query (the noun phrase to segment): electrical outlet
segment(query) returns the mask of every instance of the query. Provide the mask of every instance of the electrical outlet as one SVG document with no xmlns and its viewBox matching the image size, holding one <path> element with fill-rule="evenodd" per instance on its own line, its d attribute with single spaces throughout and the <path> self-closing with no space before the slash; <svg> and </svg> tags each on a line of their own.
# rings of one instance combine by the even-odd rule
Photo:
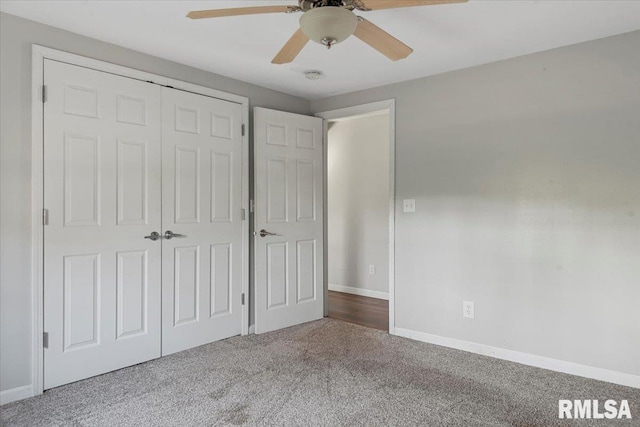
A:
<svg viewBox="0 0 640 427">
<path fill-rule="evenodd" d="M 403 212 L 406 213 L 412 213 L 416 211 L 415 199 L 404 199 L 403 202 Z"/>
<path fill-rule="evenodd" d="M 472 301 L 463 301 L 463 317 L 465 318 L 474 319 L 474 302 Z"/>
<path fill-rule="evenodd" d="M 371 275 L 375 275 L 375 265 L 371 264 L 370 266 L 369 264 L 369 274 Z"/>
</svg>

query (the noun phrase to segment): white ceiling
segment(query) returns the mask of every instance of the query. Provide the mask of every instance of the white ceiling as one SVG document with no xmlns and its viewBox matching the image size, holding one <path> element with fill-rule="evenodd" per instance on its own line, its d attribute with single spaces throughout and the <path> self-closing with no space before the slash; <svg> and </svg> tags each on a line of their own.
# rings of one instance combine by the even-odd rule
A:
<svg viewBox="0 0 640 427">
<path fill-rule="evenodd" d="M 412 47 L 415 52 L 405 60 L 392 62 L 354 37 L 328 50 L 311 42 L 292 64 L 274 65 L 269 62 L 298 27 L 299 14 L 281 14 L 222 18 L 194 21 L 184 17 L 189 10 L 261 5 L 298 4 L 296 0 L 226 1 L 99 1 L 95 0 L 65 1 L 1 0 L 0 10 L 29 19 L 198 68 L 311 99 L 358 90 L 455 70 L 636 30 L 640 30 L 640 1 L 591 0 L 573 1 L 504 0 L 500 1 L 478 0 L 467 3 L 366 12 L 360 13 Z M 322 70 L 326 76 L 323 80 L 311 81 L 304 79 L 302 72 L 309 69 Z"/>
</svg>

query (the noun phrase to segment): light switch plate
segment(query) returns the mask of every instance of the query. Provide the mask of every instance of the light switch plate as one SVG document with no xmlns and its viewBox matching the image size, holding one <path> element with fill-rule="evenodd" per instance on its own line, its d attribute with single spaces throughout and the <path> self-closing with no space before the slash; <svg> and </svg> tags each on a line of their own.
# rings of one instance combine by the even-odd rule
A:
<svg viewBox="0 0 640 427">
<path fill-rule="evenodd" d="M 415 199 L 404 199 L 403 202 L 403 212 L 406 213 L 411 213 L 415 212 Z"/>
</svg>

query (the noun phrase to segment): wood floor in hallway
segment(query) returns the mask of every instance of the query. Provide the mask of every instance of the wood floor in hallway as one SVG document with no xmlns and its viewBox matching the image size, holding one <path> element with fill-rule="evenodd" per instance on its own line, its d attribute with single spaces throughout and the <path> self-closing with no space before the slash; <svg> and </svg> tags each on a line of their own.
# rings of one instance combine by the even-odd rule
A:
<svg viewBox="0 0 640 427">
<path fill-rule="evenodd" d="M 329 291 L 328 305 L 329 307 L 329 317 L 364 326 L 388 332 L 389 316 L 388 300 L 379 299 L 332 291 Z"/>
</svg>

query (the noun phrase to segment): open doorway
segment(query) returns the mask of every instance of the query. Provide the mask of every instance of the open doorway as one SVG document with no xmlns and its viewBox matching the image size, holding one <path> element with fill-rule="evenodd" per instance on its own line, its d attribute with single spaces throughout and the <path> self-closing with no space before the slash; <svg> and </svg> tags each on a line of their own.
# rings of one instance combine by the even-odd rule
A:
<svg viewBox="0 0 640 427">
<path fill-rule="evenodd" d="M 388 331 L 390 323 L 389 298 L 393 275 L 392 250 L 393 232 L 393 169 L 392 128 L 393 124 L 391 108 L 373 110 L 371 105 L 368 111 L 362 112 L 360 107 L 354 107 L 357 111 L 343 111 L 344 115 L 331 114 L 326 123 L 326 202 L 326 252 L 327 284 L 326 313 L 330 317 L 373 328 Z"/>
</svg>

